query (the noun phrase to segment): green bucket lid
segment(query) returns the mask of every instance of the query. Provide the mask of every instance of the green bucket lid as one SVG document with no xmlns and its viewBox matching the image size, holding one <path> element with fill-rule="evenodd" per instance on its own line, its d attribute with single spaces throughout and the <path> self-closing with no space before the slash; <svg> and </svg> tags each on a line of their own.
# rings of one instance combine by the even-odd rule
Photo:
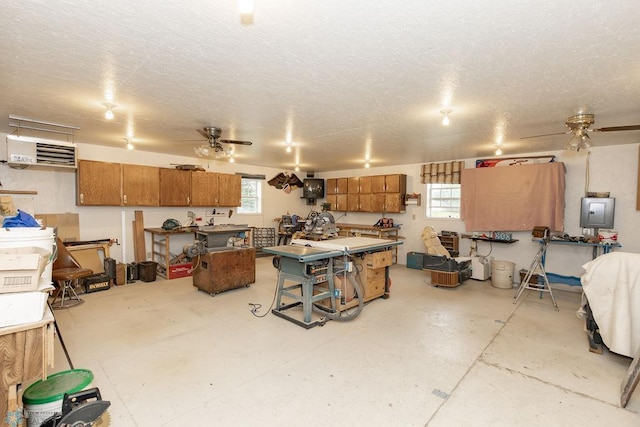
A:
<svg viewBox="0 0 640 427">
<path fill-rule="evenodd" d="M 93 373 L 89 370 L 83 369 L 76 369 L 59 372 L 51 375 L 45 380 L 39 380 L 28 387 L 23 394 L 23 404 L 35 405 L 51 403 L 63 399 L 65 393 L 74 393 L 82 390 L 92 382 L 94 377 Z"/>
</svg>

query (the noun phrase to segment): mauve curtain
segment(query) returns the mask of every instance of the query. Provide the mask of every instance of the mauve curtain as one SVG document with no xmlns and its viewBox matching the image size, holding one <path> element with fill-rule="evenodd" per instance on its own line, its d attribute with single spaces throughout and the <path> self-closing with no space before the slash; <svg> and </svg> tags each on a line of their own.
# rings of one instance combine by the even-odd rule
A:
<svg viewBox="0 0 640 427">
<path fill-rule="evenodd" d="M 550 163 L 468 169 L 463 169 L 461 176 L 461 215 L 464 221 L 466 231 L 514 231 L 531 230 L 536 226 L 546 226 L 555 231 L 564 231 L 564 221 L 565 165 L 559 161 Z"/>
</svg>

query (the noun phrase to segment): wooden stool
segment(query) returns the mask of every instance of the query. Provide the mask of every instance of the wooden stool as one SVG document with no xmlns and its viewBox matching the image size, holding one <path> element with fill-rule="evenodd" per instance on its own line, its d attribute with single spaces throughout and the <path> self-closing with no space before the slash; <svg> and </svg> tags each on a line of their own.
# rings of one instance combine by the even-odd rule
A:
<svg viewBox="0 0 640 427">
<path fill-rule="evenodd" d="M 64 245 L 58 237 L 57 239 L 56 249 L 57 254 L 52 271 L 52 278 L 57 288 L 51 306 L 54 309 L 68 308 L 82 303 L 84 301 L 80 299 L 75 290 L 79 279 L 87 277 L 93 274 L 93 270 L 81 267 Z"/>
</svg>

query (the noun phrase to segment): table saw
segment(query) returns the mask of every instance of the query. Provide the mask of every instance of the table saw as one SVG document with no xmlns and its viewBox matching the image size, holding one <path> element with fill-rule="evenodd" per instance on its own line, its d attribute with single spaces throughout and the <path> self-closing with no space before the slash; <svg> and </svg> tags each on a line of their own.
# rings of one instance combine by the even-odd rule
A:
<svg viewBox="0 0 640 427">
<path fill-rule="evenodd" d="M 389 250 L 403 242 L 382 239 L 359 237 L 338 237 L 325 240 L 292 239 L 291 244 L 286 246 L 264 247 L 263 251 L 274 255 L 274 265 L 278 270 L 278 277 L 276 303 L 272 313 L 276 315 L 308 329 L 318 325 L 324 325 L 327 320 L 336 319 L 339 314 L 336 310 L 336 299 L 339 295 L 334 282 L 334 274 L 341 273 L 346 276 L 353 265 L 352 260 L 355 256 Z M 318 320 L 312 320 L 312 311 L 318 308 L 315 304 L 323 299 L 331 302 Z M 288 313 L 290 309 L 302 306 L 302 321 Z M 388 297 L 388 266 L 385 266 L 385 296 Z M 294 303 L 282 304 L 282 296 L 292 299 Z M 284 286 L 286 280 L 296 282 L 295 286 Z"/>
</svg>

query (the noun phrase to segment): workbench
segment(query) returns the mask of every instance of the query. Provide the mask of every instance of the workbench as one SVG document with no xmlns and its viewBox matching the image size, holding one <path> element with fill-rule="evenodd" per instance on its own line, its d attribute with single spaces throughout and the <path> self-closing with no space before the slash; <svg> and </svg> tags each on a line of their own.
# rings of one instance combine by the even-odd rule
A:
<svg viewBox="0 0 640 427">
<path fill-rule="evenodd" d="M 384 227 L 356 224 L 336 223 L 336 227 L 338 228 L 338 235 L 345 237 L 371 237 L 395 241 L 402 239 L 398 234 L 400 227 Z M 393 255 L 392 260 L 393 264 L 396 264 L 398 259 L 397 252 L 397 246 L 392 248 Z"/>
<path fill-rule="evenodd" d="M 293 239 L 290 245 L 269 247 L 263 248 L 264 252 L 272 254 L 278 257 L 274 264 L 278 269 L 278 279 L 276 295 L 276 304 L 272 313 L 307 329 L 320 325 L 324 325 L 326 318 L 312 321 L 312 310 L 315 303 L 324 300 L 329 301 L 327 309 L 329 313 L 335 313 L 337 292 L 334 282 L 335 264 L 336 259 L 342 258 L 345 262 L 352 256 L 357 254 L 372 253 L 388 250 L 402 243 L 398 241 L 360 237 L 349 237 L 316 241 L 303 239 Z M 286 313 L 290 308 L 302 306 L 302 321 Z M 385 297 L 389 297 L 388 265 L 385 269 Z M 282 305 L 282 296 L 293 299 L 293 303 Z M 285 281 L 294 281 L 295 285 L 285 287 Z M 322 287 L 314 286 L 323 283 Z"/>
<path fill-rule="evenodd" d="M 171 236 L 188 234 L 192 234 L 195 240 L 195 230 L 188 227 L 171 230 L 166 230 L 162 228 L 145 228 L 144 231 L 151 234 L 152 260 L 156 262 L 158 266 L 158 275 L 167 279 L 171 279 L 185 276 L 185 274 L 172 274 L 172 270 L 170 268 L 171 257 L 170 248 L 170 240 Z"/>
<path fill-rule="evenodd" d="M 0 328 L 0 386 L 0 425 L 5 425 L 7 413 L 15 411 L 22 406 L 19 387 L 38 379 L 46 380 L 49 368 L 53 368 L 54 362 L 54 318 L 50 308 L 46 307 L 44 317 L 39 321 Z"/>
</svg>

